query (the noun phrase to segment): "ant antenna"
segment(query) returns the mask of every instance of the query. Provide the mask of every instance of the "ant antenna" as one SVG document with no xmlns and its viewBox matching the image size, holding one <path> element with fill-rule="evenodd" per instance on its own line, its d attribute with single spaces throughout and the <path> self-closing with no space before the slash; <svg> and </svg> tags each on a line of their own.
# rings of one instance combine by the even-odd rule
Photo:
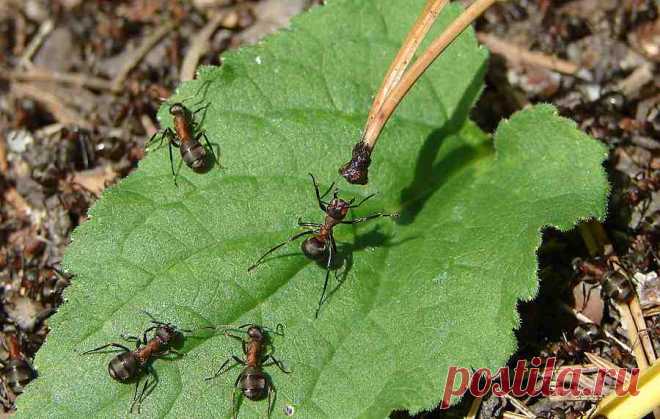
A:
<svg viewBox="0 0 660 419">
<path fill-rule="evenodd" d="M 200 86 L 195 92 L 195 93 L 184 98 L 179 100 L 182 103 L 192 98 L 196 97 L 201 90 L 204 89 L 204 93 L 203 95 L 204 97 L 199 101 L 202 102 L 206 96 L 206 92 L 211 83 L 211 82 L 207 80 L 208 81 L 203 81 Z"/>
<path fill-rule="evenodd" d="M 150 313 L 145 310 L 141 310 L 141 312 L 148 316 L 153 324 L 160 325 L 170 325 L 170 323 L 166 323 L 158 320 Z"/>
</svg>

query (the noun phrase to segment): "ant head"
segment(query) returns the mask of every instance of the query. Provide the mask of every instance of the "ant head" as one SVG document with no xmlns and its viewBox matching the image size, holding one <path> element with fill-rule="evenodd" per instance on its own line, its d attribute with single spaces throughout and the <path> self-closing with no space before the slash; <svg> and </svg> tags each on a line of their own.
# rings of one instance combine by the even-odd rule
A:
<svg viewBox="0 0 660 419">
<path fill-rule="evenodd" d="M 175 103 L 170 106 L 169 111 L 171 115 L 175 116 L 180 115 L 184 115 L 187 111 L 183 104 L 179 103 Z"/>
<path fill-rule="evenodd" d="M 184 340 L 183 333 L 175 326 L 171 324 L 167 323 L 168 324 L 162 324 L 157 327 L 155 331 L 155 336 L 161 340 L 168 343 L 174 347 L 178 347 L 182 345 Z"/>
<path fill-rule="evenodd" d="M 351 206 L 351 203 L 342 199 L 338 198 L 336 192 L 334 197 L 327 207 L 326 210 L 327 215 L 337 220 L 343 220 L 346 216 Z"/>
<path fill-rule="evenodd" d="M 264 333 L 261 327 L 255 325 L 251 325 L 248 329 L 247 332 L 248 336 L 253 339 L 258 340 L 263 340 L 264 338 Z"/>
</svg>

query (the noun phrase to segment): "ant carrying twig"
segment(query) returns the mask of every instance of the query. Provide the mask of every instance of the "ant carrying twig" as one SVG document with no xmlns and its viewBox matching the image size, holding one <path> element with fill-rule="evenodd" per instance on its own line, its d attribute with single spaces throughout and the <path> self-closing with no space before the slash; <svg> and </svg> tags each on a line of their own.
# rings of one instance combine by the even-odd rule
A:
<svg viewBox="0 0 660 419">
<path fill-rule="evenodd" d="M 261 400 L 267 396 L 268 400 L 267 414 L 268 418 L 273 410 L 274 398 L 270 394 L 277 392 L 268 376 L 263 371 L 263 367 L 274 365 L 278 366 L 281 371 L 287 374 L 291 372 L 285 369 L 281 361 L 275 358 L 269 349 L 270 343 L 268 332 L 283 336 L 283 325 L 278 324 L 275 331 L 270 330 L 264 327 L 251 324 L 246 324 L 234 329 L 226 329 L 224 334 L 241 342 L 245 360 L 233 355 L 226 360 L 213 376 L 206 378 L 207 381 L 214 379 L 228 371 L 236 365 L 241 365 L 245 366 L 235 381 L 232 396 L 232 417 L 236 419 L 237 415 L 237 403 L 236 394 L 238 389 L 246 398 L 254 401 Z M 230 331 L 247 334 L 247 338 L 230 333 Z M 234 363 L 228 366 L 233 359 Z"/>
<path fill-rule="evenodd" d="M 108 373 L 114 380 L 125 383 L 135 380 L 136 385 L 132 404 L 130 409 L 132 413 L 137 405 L 137 413 L 139 413 L 141 403 L 153 390 L 158 383 L 158 377 L 151 363 L 156 358 L 160 358 L 171 353 L 180 356 L 184 355 L 173 348 L 182 346 L 184 338 L 183 333 L 189 333 L 193 331 L 186 329 L 181 329 L 170 323 L 166 323 L 156 320 L 150 313 L 143 311 L 150 319 L 153 325 L 145 330 L 142 337 L 121 334 L 124 341 L 135 342 L 136 346 L 133 351 L 121 343 L 109 343 L 82 353 L 84 355 L 95 353 L 106 353 L 101 351 L 109 347 L 113 347 L 123 351 L 110 360 L 108 367 Z M 153 376 L 152 381 L 147 377 L 139 393 L 140 382 L 144 371 Z M 147 335 L 153 331 L 153 337 L 149 339 Z"/>
<path fill-rule="evenodd" d="M 208 170 L 212 162 L 219 164 L 217 157 L 204 130 L 199 130 L 196 134 L 197 126 L 194 117 L 197 113 L 208 108 L 208 104 L 195 111 L 191 111 L 180 102 L 172 104 L 169 108 L 169 113 L 173 116 L 174 130 L 168 127 L 163 130 L 161 135 L 161 139 L 167 139 L 171 167 L 175 185 L 178 183 L 176 181 L 181 162 L 175 172 L 172 148 L 175 147 L 179 149 L 181 156 L 183 162 L 194 171 L 201 172 Z M 147 144 L 150 144 L 153 140 L 160 132 L 156 132 L 150 139 Z M 200 142 L 201 137 L 205 139 L 206 147 Z M 209 151 L 213 158 L 211 162 L 209 159 Z"/>
<path fill-rule="evenodd" d="M 302 252 L 311 259 L 326 262 L 326 275 L 322 293 L 315 316 L 317 318 L 325 297 L 331 268 L 333 263 L 333 259 L 337 253 L 337 248 L 333 233 L 334 227 L 340 224 L 356 224 L 380 217 L 398 217 L 398 213 L 388 214 L 380 212 L 346 221 L 344 220 L 350 209 L 357 208 L 376 194 L 369 195 L 353 206 L 354 198 L 348 201 L 338 198 L 338 189 L 334 189 L 333 198 L 329 203 L 323 200 L 335 186 L 334 181 L 324 193 L 320 194 L 319 188 L 314 176 L 310 173 L 319 207 L 326 214 L 324 224 L 298 221 L 299 227 L 312 227 L 309 229 L 298 233 L 270 249 L 257 260 L 247 271 L 250 271 L 257 267 L 268 255 L 290 242 L 307 235 L 313 236 L 305 239 L 301 245 Z"/>
</svg>

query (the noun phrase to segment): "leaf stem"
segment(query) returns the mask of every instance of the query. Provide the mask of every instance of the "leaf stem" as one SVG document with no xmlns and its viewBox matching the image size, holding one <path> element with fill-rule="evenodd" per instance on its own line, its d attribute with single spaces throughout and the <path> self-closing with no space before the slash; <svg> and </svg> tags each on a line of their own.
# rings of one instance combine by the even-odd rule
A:
<svg viewBox="0 0 660 419">
<path fill-rule="evenodd" d="M 470 25 L 497 0 L 476 0 L 436 38 L 425 52 L 414 62 L 409 70 L 403 74 L 397 76 L 398 72 L 406 71 L 403 65 L 408 54 L 412 56 L 415 50 L 411 50 L 414 41 L 418 47 L 420 41 L 416 37 L 417 33 L 422 33 L 423 25 L 431 25 L 437 16 L 438 10 L 433 9 L 430 0 L 422 14 L 415 24 L 391 67 L 372 106 L 373 116 L 371 112 L 361 139 L 353 149 L 352 159 L 340 168 L 339 173 L 351 184 L 368 184 L 368 169 L 371 162 L 371 154 L 382 130 L 394 111 L 414 84 L 442 52 Z M 381 106 L 377 108 L 378 102 L 382 102 Z"/>
</svg>

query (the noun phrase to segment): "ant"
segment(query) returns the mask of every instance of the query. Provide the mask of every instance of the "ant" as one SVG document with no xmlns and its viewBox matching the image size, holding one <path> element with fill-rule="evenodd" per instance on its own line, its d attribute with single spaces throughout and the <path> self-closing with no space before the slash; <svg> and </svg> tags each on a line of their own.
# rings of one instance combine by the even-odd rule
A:
<svg viewBox="0 0 660 419">
<path fill-rule="evenodd" d="M 3 366 L 0 372 L 11 391 L 16 395 L 21 394 L 27 384 L 37 376 L 36 372 L 30 364 L 21 353 L 21 349 L 18 337 L 16 333 L 5 333 L 5 342 L 8 353 L 8 360 L 3 362 Z"/>
<path fill-rule="evenodd" d="M 326 263 L 326 274 L 323 289 L 315 315 L 317 319 L 325 298 L 330 272 L 334 257 L 337 253 L 337 248 L 333 233 L 334 227 L 340 224 L 356 224 L 380 217 L 398 217 L 399 213 L 388 214 L 380 212 L 346 221 L 344 220 L 350 209 L 357 208 L 376 194 L 370 194 L 354 206 L 355 197 L 347 201 L 338 197 L 338 190 L 334 189 L 333 198 L 330 202 L 323 201 L 335 185 L 334 181 L 321 196 L 318 184 L 313 175 L 309 173 L 313 183 L 319 208 L 326 214 L 324 224 L 304 222 L 299 218 L 298 223 L 300 227 L 312 227 L 304 231 L 296 234 L 275 246 L 262 255 L 247 271 L 252 271 L 270 254 L 281 247 L 303 236 L 312 235 L 304 240 L 301 245 L 302 252 L 310 259 Z"/>
<path fill-rule="evenodd" d="M 193 112 L 186 107 L 180 102 L 172 104 L 169 108 L 169 112 L 173 118 L 174 130 L 168 127 L 163 130 L 161 139 L 166 138 L 168 142 L 169 156 L 175 185 L 177 185 L 176 179 L 178 174 L 178 168 L 175 172 L 172 148 L 174 147 L 179 148 L 182 160 L 189 167 L 194 171 L 201 172 L 208 170 L 210 166 L 207 152 L 210 152 L 215 163 L 219 164 L 218 160 L 216 156 L 205 132 L 202 130 L 195 134 L 197 126 L 194 120 L 194 115 L 199 112 L 206 109 L 209 105 L 207 105 Z M 159 133 L 157 132 L 150 139 L 147 144 L 150 144 Z M 200 142 L 200 138 L 204 138 L 206 143 L 206 147 Z"/>
<path fill-rule="evenodd" d="M 238 400 L 236 400 L 236 390 L 240 391 L 244 396 L 253 401 L 261 400 L 268 396 L 268 404 L 267 417 L 271 414 L 274 400 L 271 396 L 276 390 L 267 374 L 263 373 L 263 367 L 276 364 L 283 373 L 291 373 L 285 369 L 281 361 L 276 359 L 268 349 L 270 341 L 267 331 L 280 336 L 284 336 L 282 323 L 277 325 L 275 331 L 270 330 L 264 327 L 251 324 L 246 324 L 234 329 L 226 329 L 224 334 L 241 342 L 245 357 L 245 361 L 234 355 L 226 360 L 214 375 L 205 379 L 207 381 L 214 379 L 228 371 L 238 364 L 245 366 L 234 383 L 234 390 L 232 394 L 232 417 L 236 419 L 237 415 L 236 407 Z M 229 330 L 247 334 L 247 339 L 228 332 Z M 233 364 L 225 368 L 233 360 Z"/>
<path fill-rule="evenodd" d="M 584 298 L 583 307 L 585 307 L 592 291 L 600 285 L 603 297 L 607 297 L 621 303 L 625 303 L 632 299 L 635 291 L 630 280 L 622 272 L 623 268 L 619 263 L 609 259 L 607 261 L 597 260 L 592 262 L 583 260 L 576 258 L 573 262 L 575 271 L 580 275 L 579 281 L 582 282 Z M 589 284 L 590 288 L 587 291 L 585 284 Z M 618 265 L 619 269 L 616 269 L 614 265 Z"/>
<path fill-rule="evenodd" d="M 119 348 L 122 352 L 111 359 L 108 365 L 108 374 L 115 380 L 122 383 L 126 383 L 135 380 L 136 384 L 133 400 L 129 411 L 133 412 L 136 405 L 138 414 L 141 403 L 148 396 L 158 383 L 158 377 L 151 364 L 151 360 L 173 353 L 179 356 L 184 355 L 173 348 L 182 346 L 184 338 L 183 333 L 190 333 L 192 330 L 181 329 L 170 323 L 166 323 L 156 320 L 150 313 L 143 311 L 151 320 L 150 321 L 153 325 L 145 330 L 142 337 L 121 334 L 123 340 L 136 342 L 136 347 L 133 351 L 124 345 L 117 343 L 109 343 L 82 353 L 82 355 L 97 353 L 108 347 Z M 150 381 L 148 377 L 144 382 L 141 392 L 138 394 L 141 377 L 145 371 L 154 378 Z M 147 335 L 153 331 L 153 336 L 150 340 Z"/>
</svg>

